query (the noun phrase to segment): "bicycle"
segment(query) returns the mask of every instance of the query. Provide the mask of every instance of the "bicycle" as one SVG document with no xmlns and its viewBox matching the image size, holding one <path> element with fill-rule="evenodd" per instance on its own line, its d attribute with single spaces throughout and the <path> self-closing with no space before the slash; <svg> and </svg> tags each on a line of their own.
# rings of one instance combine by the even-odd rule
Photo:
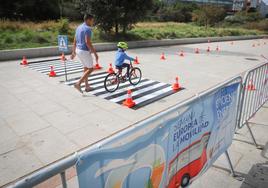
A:
<svg viewBox="0 0 268 188">
<path fill-rule="evenodd" d="M 106 91 L 109 92 L 113 92 L 117 90 L 119 86 L 120 83 L 123 83 L 128 80 L 130 83 L 130 84 L 135 86 L 136 85 L 140 83 L 142 75 L 141 70 L 138 68 L 133 66 L 132 62 L 130 60 L 130 64 L 129 77 L 127 77 L 127 73 L 126 72 L 123 76 L 122 73 L 122 71 L 124 68 L 120 70 L 119 70 L 115 73 L 111 73 L 106 76 L 104 82 L 104 86 Z"/>
</svg>

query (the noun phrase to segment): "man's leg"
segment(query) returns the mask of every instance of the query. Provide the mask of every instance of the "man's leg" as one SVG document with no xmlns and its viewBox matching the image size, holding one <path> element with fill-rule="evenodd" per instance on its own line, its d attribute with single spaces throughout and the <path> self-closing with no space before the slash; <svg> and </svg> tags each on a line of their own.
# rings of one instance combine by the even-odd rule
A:
<svg viewBox="0 0 268 188">
<path fill-rule="evenodd" d="M 93 68 L 88 68 L 84 67 L 84 74 L 83 75 L 76 84 L 77 85 L 81 86 L 82 83 L 85 82 L 85 86 L 88 87 L 89 86 L 88 82 L 88 78 L 90 74 L 93 70 Z"/>
<path fill-rule="evenodd" d="M 87 92 L 91 90 L 91 89 L 88 82 L 88 78 L 93 71 L 93 68 L 84 68 L 84 72 L 89 72 L 85 78 L 84 83 L 85 81 L 85 91 Z"/>
<path fill-rule="evenodd" d="M 86 81 L 84 80 L 88 80 L 89 74 L 91 73 L 89 68 L 84 68 L 84 74 L 83 75 L 75 85 L 74 85 L 76 89 L 78 89 L 82 94 L 81 86 L 82 82 L 85 82 L 86 85 Z M 88 85 L 88 82 L 87 83 Z"/>
<path fill-rule="evenodd" d="M 93 61 L 91 55 L 90 56 L 89 52 L 82 52 L 81 54 L 77 54 L 80 60 L 84 67 L 84 73 L 83 75 L 75 85 L 75 88 L 79 90 L 82 94 L 81 86 L 82 82 L 85 82 L 85 91 L 89 91 L 90 90 L 88 82 L 88 78 L 90 74 L 93 70 Z"/>
<path fill-rule="evenodd" d="M 88 71 L 89 69 L 89 74 L 87 76 L 84 81 L 85 83 L 85 88 L 90 88 L 88 82 L 88 78 L 91 73 L 92 73 L 93 69 L 94 68 L 90 68 L 84 67 L 84 73 Z"/>
</svg>

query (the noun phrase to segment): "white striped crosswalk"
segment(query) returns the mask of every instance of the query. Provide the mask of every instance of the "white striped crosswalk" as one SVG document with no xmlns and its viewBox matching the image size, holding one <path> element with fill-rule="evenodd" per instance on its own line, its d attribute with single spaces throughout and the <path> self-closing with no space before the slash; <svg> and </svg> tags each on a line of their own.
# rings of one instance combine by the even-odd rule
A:
<svg viewBox="0 0 268 188">
<path fill-rule="evenodd" d="M 101 73 L 93 74 L 89 77 L 89 83 L 93 90 L 89 92 L 88 93 L 99 97 L 110 101 L 115 103 L 122 104 L 126 97 L 127 90 L 130 89 L 132 90 L 132 96 L 135 101 L 136 105 L 132 109 L 137 109 L 141 107 L 149 104 L 174 93 L 173 89 L 172 89 L 171 85 L 164 83 L 147 79 L 142 79 L 138 85 L 134 86 L 132 85 L 127 81 L 123 83 L 120 83 L 119 87 L 116 91 L 111 93 L 106 91 L 104 87 L 104 80 L 107 74 L 108 73 L 102 72 Z M 72 86 L 77 82 L 79 78 L 76 78 L 72 80 L 67 82 L 66 83 L 66 84 Z M 85 86 L 86 85 L 82 84 L 82 91 L 85 91 Z"/>
<path fill-rule="evenodd" d="M 108 92 L 100 96 L 100 97 L 105 98 L 117 95 L 121 93 L 122 91 L 123 90 L 118 90 L 112 93 L 110 93 Z M 136 86 L 130 86 L 127 88 L 133 90 L 134 88 L 143 86 L 147 84 L 153 83 L 155 81 L 149 80 L 142 82 Z"/>
<path fill-rule="evenodd" d="M 90 76 L 89 78 L 89 82 L 92 83 L 92 84 L 102 80 L 103 82 L 104 80 L 104 79 L 107 74 L 106 72 L 102 72 L 99 74 L 95 74 Z M 77 82 L 77 78 L 75 78 L 71 80 L 65 83 L 68 85 L 72 85 Z"/>
<path fill-rule="evenodd" d="M 83 71 L 83 67 L 79 62 L 75 61 L 65 61 L 65 63 L 59 60 L 54 60 L 56 61 L 52 61 L 46 62 L 29 64 L 29 68 L 37 71 L 44 74 L 48 74 L 50 71 L 52 65 L 54 70 L 55 71 L 57 76 L 64 76 L 65 74 L 65 64 L 66 66 L 67 75 L 68 74 L 78 73 Z"/>
<path fill-rule="evenodd" d="M 111 93 L 106 91 L 104 87 L 104 81 L 107 74 L 106 72 L 94 72 L 88 79 L 90 86 L 94 89 L 88 93 L 96 96 L 110 101 L 118 104 L 122 104 L 126 97 L 127 90 L 130 89 L 132 90 L 132 97 L 136 104 L 132 109 L 137 109 L 144 106 L 175 93 L 172 88 L 170 84 L 160 82 L 147 79 L 142 79 L 138 85 L 134 86 L 129 83 L 129 81 L 125 81 L 124 83 L 120 83 L 119 87 L 116 91 Z M 44 62 L 29 64 L 29 68 L 30 68 L 44 74 L 48 74 L 50 71 L 50 66 L 53 66 L 55 72 L 56 72 L 57 76 L 61 76 L 65 75 L 65 70 L 63 61 L 58 60 Z M 73 61 L 66 61 L 66 69 L 68 74 L 82 72 L 83 68 L 79 62 Z M 68 80 L 65 84 L 70 86 L 74 86 L 74 85 L 81 77 L 77 77 Z M 81 86 L 83 91 L 85 91 L 85 85 L 84 82 Z"/>
<path fill-rule="evenodd" d="M 67 67 L 65 68 L 68 70 L 80 68 L 83 68 L 82 65 L 78 64 L 79 65 L 75 64 L 74 65 L 70 65 Z M 41 68 L 35 69 L 35 70 L 40 72 L 43 73 L 47 73 L 51 70 L 46 69 L 48 68 L 47 67 Z M 63 72 L 64 70 L 62 66 L 55 66 L 53 67 L 55 71 L 59 72 Z"/>
<path fill-rule="evenodd" d="M 145 88 L 137 91 L 132 92 L 132 97 L 136 97 L 135 96 L 144 92 L 149 91 L 156 88 L 161 86 L 166 84 L 164 83 L 158 83 L 158 84 L 148 87 Z M 124 94 L 123 96 L 118 97 L 110 100 L 113 102 L 117 102 L 121 101 L 125 99 L 125 98 Z"/>
</svg>

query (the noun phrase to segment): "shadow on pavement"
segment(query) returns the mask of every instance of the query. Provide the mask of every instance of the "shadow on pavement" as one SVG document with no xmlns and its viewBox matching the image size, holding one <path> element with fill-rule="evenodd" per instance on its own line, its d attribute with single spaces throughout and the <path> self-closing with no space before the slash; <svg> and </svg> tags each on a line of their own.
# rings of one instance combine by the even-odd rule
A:
<svg viewBox="0 0 268 188">
<path fill-rule="evenodd" d="M 243 181 L 245 176 L 247 175 L 240 172 L 235 171 L 235 176 L 233 176 L 233 178 L 239 181 Z M 223 166 L 212 165 L 214 168 L 219 169 L 225 171 L 230 174 L 231 177 L 231 172 L 229 168 L 221 167 Z"/>
<path fill-rule="evenodd" d="M 264 147 L 263 150 L 262 149 L 261 155 L 264 158 L 268 160 L 268 141 Z M 267 184 L 268 185 L 268 184 Z M 268 187 L 268 186 L 267 186 Z"/>
<path fill-rule="evenodd" d="M 248 174 L 244 176 L 245 179 L 240 187 L 241 188 L 267 188 L 268 186 L 268 162 L 264 163 L 258 163 L 254 165 L 253 165 Z"/>
<path fill-rule="evenodd" d="M 267 188 L 268 186 L 268 162 L 264 162 L 266 163 L 258 163 L 252 166 L 248 173 L 249 174 L 245 174 L 235 171 L 236 174 L 235 174 L 234 178 L 239 181 L 243 181 L 243 182 L 240 187 L 241 188 Z M 214 165 L 213 166 L 213 167 L 227 172 L 230 173 L 230 169 Z"/>
<path fill-rule="evenodd" d="M 247 144 L 252 145 L 256 147 L 254 143 L 252 142 L 254 141 L 248 141 L 243 139 L 233 138 L 234 141 L 242 142 Z M 263 150 L 263 149 L 265 146 L 258 143 L 258 148 L 257 149 Z M 240 133 L 235 133 L 238 134 Z M 245 139 L 247 139 L 246 137 Z M 268 186 L 266 187 L 268 188 Z"/>
</svg>

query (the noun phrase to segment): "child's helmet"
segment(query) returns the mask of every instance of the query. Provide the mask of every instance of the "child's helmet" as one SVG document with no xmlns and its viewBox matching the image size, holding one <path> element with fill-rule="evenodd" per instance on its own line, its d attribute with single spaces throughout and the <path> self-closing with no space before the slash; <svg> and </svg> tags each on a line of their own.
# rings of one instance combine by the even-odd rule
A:
<svg viewBox="0 0 268 188">
<path fill-rule="evenodd" d="M 120 48 L 124 49 L 128 49 L 128 46 L 126 42 L 118 42 L 117 47 Z"/>
</svg>

